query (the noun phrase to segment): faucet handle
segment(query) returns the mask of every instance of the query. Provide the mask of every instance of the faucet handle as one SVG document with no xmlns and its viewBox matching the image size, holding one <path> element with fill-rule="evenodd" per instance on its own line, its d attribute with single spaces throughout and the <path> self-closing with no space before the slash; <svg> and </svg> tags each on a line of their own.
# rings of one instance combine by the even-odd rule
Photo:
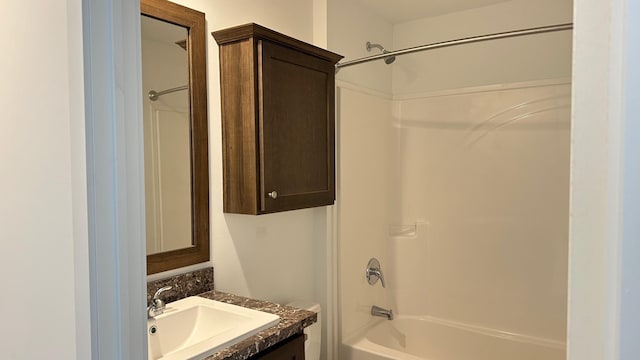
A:
<svg viewBox="0 0 640 360">
<path fill-rule="evenodd" d="M 159 299 L 159 295 L 164 292 L 172 289 L 172 286 L 166 286 L 161 288 L 156 291 L 153 297 L 153 300 Z"/>
<path fill-rule="evenodd" d="M 379 279 L 383 288 L 385 288 L 385 284 L 383 272 L 382 272 L 379 261 L 375 258 L 371 258 L 367 264 L 366 275 L 367 280 L 370 285 L 374 285 Z"/>
<path fill-rule="evenodd" d="M 148 318 L 152 318 L 158 315 L 162 314 L 166 306 L 164 301 L 159 298 L 160 294 L 164 292 L 172 289 L 172 286 L 166 286 L 157 290 L 152 298 L 151 302 L 147 308 L 147 314 Z"/>
</svg>

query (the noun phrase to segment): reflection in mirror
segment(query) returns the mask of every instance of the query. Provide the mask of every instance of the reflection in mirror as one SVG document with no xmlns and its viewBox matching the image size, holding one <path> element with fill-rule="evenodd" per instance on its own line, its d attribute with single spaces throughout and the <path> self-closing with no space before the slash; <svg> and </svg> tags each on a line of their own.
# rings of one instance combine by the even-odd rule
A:
<svg viewBox="0 0 640 360">
<path fill-rule="evenodd" d="M 187 38 L 187 30 L 182 27 L 146 16 L 141 17 L 142 77 L 144 105 L 143 116 L 144 146 L 147 255 L 151 254 L 188 247 L 192 246 L 191 229 L 191 202 L 189 132 L 188 61 L 185 42 L 185 48 L 179 45 Z"/>
<path fill-rule="evenodd" d="M 143 113 L 147 250 L 147 273 L 150 274 L 207 261 L 209 257 L 208 161 L 206 93 L 205 36 L 204 14 L 165 0 L 141 0 L 141 34 L 143 97 Z"/>
</svg>

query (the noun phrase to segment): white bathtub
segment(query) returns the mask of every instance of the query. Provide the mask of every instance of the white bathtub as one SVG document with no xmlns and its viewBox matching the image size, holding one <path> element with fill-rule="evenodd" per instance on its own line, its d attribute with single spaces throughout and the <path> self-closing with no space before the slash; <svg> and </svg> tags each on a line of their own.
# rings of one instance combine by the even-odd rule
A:
<svg viewBox="0 0 640 360">
<path fill-rule="evenodd" d="M 346 343 L 340 360 L 565 360 L 565 345 L 559 342 L 507 333 L 429 318 L 405 317 L 398 317 L 391 321 L 380 321 L 362 335 Z"/>
</svg>

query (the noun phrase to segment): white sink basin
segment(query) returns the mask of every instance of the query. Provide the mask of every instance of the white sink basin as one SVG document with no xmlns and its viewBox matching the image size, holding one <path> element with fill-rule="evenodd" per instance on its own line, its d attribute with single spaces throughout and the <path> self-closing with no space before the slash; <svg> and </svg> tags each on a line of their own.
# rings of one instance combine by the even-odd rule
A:
<svg viewBox="0 0 640 360">
<path fill-rule="evenodd" d="M 275 325 L 279 322 L 279 316 L 272 314 L 195 296 L 167 304 L 164 313 L 148 320 L 148 347 L 149 359 L 175 360 L 200 359 L 253 335 L 260 331 Z"/>
</svg>

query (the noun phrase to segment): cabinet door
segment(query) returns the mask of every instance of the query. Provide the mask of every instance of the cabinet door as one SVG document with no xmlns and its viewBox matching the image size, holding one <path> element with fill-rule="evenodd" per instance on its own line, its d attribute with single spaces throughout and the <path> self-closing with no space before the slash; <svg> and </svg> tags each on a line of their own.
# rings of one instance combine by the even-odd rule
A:
<svg viewBox="0 0 640 360">
<path fill-rule="evenodd" d="M 275 346 L 271 349 L 266 350 L 264 353 L 253 356 L 250 360 L 305 360 L 304 347 L 304 334 L 299 334 L 281 344 Z"/>
<path fill-rule="evenodd" d="M 334 149 L 335 143 L 334 126 L 334 65 L 328 61 L 266 41 L 260 41 L 258 48 L 258 70 L 260 101 L 260 147 L 261 211 L 270 212 L 333 204 L 335 198 L 334 191 Z"/>
</svg>

